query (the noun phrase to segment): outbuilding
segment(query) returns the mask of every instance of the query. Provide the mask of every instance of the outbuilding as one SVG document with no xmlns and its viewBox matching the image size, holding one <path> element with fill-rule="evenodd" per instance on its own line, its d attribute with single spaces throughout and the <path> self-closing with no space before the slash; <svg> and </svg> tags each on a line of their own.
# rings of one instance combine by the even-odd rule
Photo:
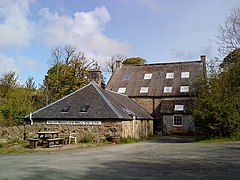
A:
<svg viewBox="0 0 240 180">
<path fill-rule="evenodd" d="M 146 137 L 153 134 L 153 119 L 149 113 L 134 100 L 125 95 L 108 90 L 103 89 L 97 84 L 92 82 L 84 87 L 36 111 L 25 117 L 25 120 L 29 122 L 38 129 L 56 130 L 66 134 L 75 131 L 79 138 L 89 135 L 94 139 L 101 139 L 109 137 L 109 136 L 118 135 L 122 137 L 128 137 L 137 138 Z"/>
</svg>

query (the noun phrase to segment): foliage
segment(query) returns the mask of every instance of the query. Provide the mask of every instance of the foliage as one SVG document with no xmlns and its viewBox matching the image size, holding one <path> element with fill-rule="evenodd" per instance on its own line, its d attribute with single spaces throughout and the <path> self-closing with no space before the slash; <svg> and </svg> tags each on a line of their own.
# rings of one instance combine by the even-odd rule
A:
<svg viewBox="0 0 240 180">
<path fill-rule="evenodd" d="M 48 71 L 43 83 L 43 87 L 42 87 L 45 98 L 45 103 L 48 104 L 69 94 L 82 87 L 88 83 L 86 76 L 87 74 L 87 68 L 92 64 L 87 62 L 86 58 L 82 52 L 78 52 L 73 48 L 66 46 L 65 49 L 57 48 L 52 51 L 53 56 L 54 64 Z"/>
<path fill-rule="evenodd" d="M 18 86 L 18 85 L 17 81 L 18 77 L 14 71 L 9 71 L 11 72 L 4 73 L 0 79 L 0 97 L 5 98 L 8 94 L 11 88 L 14 88 Z"/>
<path fill-rule="evenodd" d="M 124 138 L 121 138 L 120 142 L 123 143 L 133 143 L 138 142 L 141 140 L 139 139 L 128 137 Z"/>
<path fill-rule="evenodd" d="M 206 81 L 205 87 L 199 96 L 195 99 L 195 106 L 193 112 L 194 117 L 196 121 L 196 125 L 201 127 L 203 130 L 205 132 L 212 136 L 221 136 L 228 137 L 233 136 L 239 133 L 240 129 L 240 60 L 237 56 L 237 59 L 233 59 L 236 63 L 228 65 L 222 72 L 216 73 L 212 73 L 206 78 L 205 83 Z"/>
<path fill-rule="evenodd" d="M 81 143 L 87 143 L 92 142 L 94 138 L 90 135 L 87 135 L 82 138 L 80 140 Z"/>
<path fill-rule="evenodd" d="M 35 89 L 38 87 L 35 85 L 34 78 L 29 76 L 26 81 L 25 84 L 25 88 L 30 89 Z"/>
<path fill-rule="evenodd" d="M 29 90 L 22 88 L 15 88 L 10 91 L 7 97 L 7 99 L 4 103 L 0 104 L 0 113 L 1 113 L 3 117 L 5 122 L 4 124 L 7 125 L 17 125 L 22 123 L 23 121 L 23 117 L 25 116 L 36 109 L 36 104 L 34 100 L 34 99 L 31 98 L 31 94 L 29 91 Z"/>
<path fill-rule="evenodd" d="M 217 36 L 218 40 L 219 48 L 219 52 L 225 55 L 234 50 L 235 49 L 240 47 L 240 9 L 234 9 L 231 14 L 227 18 L 224 25 L 220 26 L 219 27 L 219 35 Z"/>
<path fill-rule="evenodd" d="M 147 61 L 144 59 L 140 57 L 130 57 L 132 58 L 128 58 L 123 61 L 123 64 L 145 64 Z"/>
</svg>

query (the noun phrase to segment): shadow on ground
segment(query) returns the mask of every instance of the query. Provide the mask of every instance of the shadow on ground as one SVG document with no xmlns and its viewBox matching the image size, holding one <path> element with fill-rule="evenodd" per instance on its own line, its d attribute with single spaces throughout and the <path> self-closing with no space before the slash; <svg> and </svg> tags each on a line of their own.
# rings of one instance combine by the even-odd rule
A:
<svg viewBox="0 0 240 180">
<path fill-rule="evenodd" d="M 194 136 L 162 136 L 160 137 L 155 137 L 148 140 L 149 142 L 164 143 L 188 143 L 193 142 L 198 138 Z"/>
</svg>

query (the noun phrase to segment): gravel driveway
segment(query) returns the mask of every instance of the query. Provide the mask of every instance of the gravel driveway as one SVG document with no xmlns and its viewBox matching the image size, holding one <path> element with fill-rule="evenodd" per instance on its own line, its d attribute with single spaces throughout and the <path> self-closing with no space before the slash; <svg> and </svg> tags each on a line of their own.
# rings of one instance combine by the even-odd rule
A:
<svg viewBox="0 0 240 180">
<path fill-rule="evenodd" d="M 8 155 L 0 155 L 0 179 L 115 179 L 203 179 L 239 179 L 240 175 L 240 142 L 224 143 L 191 143 L 191 138 L 186 139 L 170 137 L 162 137 L 139 143 L 131 144 L 118 145 L 81 149 L 61 151 L 36 153 L 30 154 Z"/>
</svg>

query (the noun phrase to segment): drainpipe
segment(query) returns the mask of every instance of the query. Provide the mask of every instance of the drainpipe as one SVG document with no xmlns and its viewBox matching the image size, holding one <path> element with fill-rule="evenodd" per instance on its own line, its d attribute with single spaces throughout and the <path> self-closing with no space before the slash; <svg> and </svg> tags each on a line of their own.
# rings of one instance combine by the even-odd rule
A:
<svg viewBox="0 0 240 180">
<path fill-rule="evenodd" d="M 30 111 L 30 122 L 31 120 L 30 125 L 33 125 L 32 114 Z"/>
<path fill-rule="evenodd" d="M 132 127 L 132 138 L 136 137 L 135 136 L 135 124 L 136 116 L 133 116 Z"/>
</svg>

